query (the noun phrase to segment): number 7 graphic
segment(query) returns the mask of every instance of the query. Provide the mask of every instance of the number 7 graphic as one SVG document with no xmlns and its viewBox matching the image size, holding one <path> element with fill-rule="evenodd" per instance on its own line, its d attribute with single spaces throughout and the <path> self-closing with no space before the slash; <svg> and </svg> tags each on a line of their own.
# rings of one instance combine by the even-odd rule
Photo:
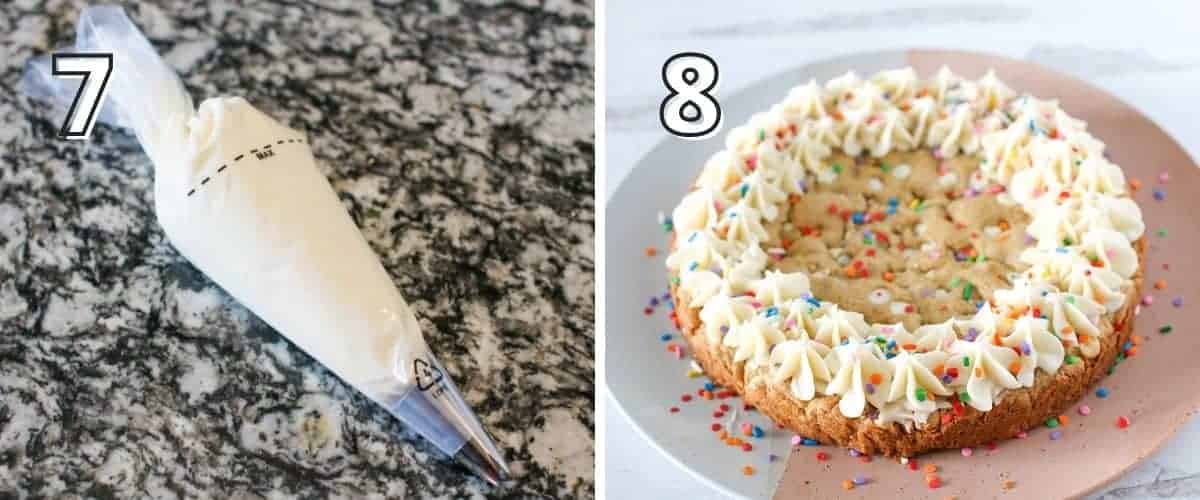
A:
<svg viewBox="0 0 1200 500">
<path fill-rule="evenodd" d="M 71 140 L 84 140 L 89 137 L 95 124 L 99 110 L 106 92 L 108 81 L 113 69 L 113 53 L 54 53 L 52 57 L 52 74 L 58 78 L 69 79 L 83 79 L 68 111 L 67 116 L 59 133 L 59 137 Z"/>
</svg>

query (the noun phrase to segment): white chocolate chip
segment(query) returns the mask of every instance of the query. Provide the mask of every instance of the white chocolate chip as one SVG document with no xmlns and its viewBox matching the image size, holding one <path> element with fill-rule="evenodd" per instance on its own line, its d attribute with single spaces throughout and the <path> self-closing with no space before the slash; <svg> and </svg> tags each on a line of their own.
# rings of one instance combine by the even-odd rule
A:
<svg viewBox="0 0 1200 500">
<path fill-rule="evenodd" d="M 948 188 L 954 186 L 958 180 L 958 175 L 954 172 L 949 172 L 939 177 L 938 180 L 940 187 L 944 188 Z"/>
<path fill-rule="evenodd" d="M 883 304 L 889 301 L 891 297 L 890 292 L 884 289 L 880 288 L 881 289 L 876 289 L 871 292 L 868 297 L 871 303 L 879 305 Z"/>
<path fill-rule="evenodd" d="M 837 178 L 837 174 L 831 169 L 826 169 L 817 174 L 817 178 L 818 182 L 825 184 L 830 184 L 834 182 Z"/>
<path fill-rule="evenodd" d="M 892 169 L 893 176 L 894 176 L 898 179 L 904 179 L 908 177 L 911 173 L 912 169 L 908 164 L 902 164 L 897 166 Z"/>
<path fill-rule="evenodd" d="M 882 190 L 884 186 L 882 182 L 878 178 L 874 178 L 874 177 L 868 180 L 867 185 L 868 189 L 875 192 L 878 192 Z"/>
<path fill-rule="evenodd" d="M 983 228 L 984 233 L 990 237 L 994 237 L 1001 233 L 1000 227 L 994 225 L 990 225 Z"/>
</svg>

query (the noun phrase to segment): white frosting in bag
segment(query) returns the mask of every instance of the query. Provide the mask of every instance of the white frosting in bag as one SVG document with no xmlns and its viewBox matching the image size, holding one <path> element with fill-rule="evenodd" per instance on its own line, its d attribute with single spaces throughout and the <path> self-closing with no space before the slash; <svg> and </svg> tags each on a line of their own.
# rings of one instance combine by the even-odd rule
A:
<svg viewBox="0 0 1200 500">
<path fill-rule="evenodd" d="M 173 245 L 198 268 L 244 305 L 343 379 L 377 400 L 413 381 L 410 367 L 397 361 L 427 354 L 415 317 L 313 159 L 302 135 L 277 123 L 240 98 L 219 98 L 203 101 L 181 137 L 159 137 L 164 143 L 147 148 L 157 150 L 155 196 L 157 217 Z M 176 148 L 164 147 L 173 140 Z"/>
</svg>

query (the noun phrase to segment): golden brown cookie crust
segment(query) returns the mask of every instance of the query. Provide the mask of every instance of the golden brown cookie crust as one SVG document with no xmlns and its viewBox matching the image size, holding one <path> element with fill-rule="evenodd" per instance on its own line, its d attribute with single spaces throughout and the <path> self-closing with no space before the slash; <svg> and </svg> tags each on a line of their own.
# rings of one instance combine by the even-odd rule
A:
<svg viewBox="0 0 1200 500">
<path fill-rule="evenodd" d="M 818 396 L 810 401 L 802 401 L 793 397 L 785 385 L 770 383 L 764 368 L 746 375 L 743 364 L 732 364 L 732 352 L 726 348 L 710 345 L 703 334 L 698 308 L 690 308 L 690 297 L 675 283 L 670 288 L 679 328 L 691 348 L 693 356 L 714 383 L 736 391 L 749 404 L 778 424 L 800 435 L 869 454 L 880 454 L 892 457 L 910 457 L 927 451 L 979 446 L 991 442 L 1014 437 L 1022 431 L 1044 424 L 1048 419 L 1064 414 L 1067 408 L 1082 397 L 1096 381 L 1103 377 L 1132 333 L 1134 315 L 1143 285 L 1145 237 L 1134 243 L 1139 259 L 1139 267 L 1123 306 L 1113 317 L 1115 322 L 1103 321 L 1100 327 L 1109 333 L 1102 337 L 1100 354 L 1094 358 L 1079 357 L 1080 361 L 1071 365 L 1065 364 L 1053 375 L 1038 371 L 1033 386 L 1005 391 L 1000 400 L 990 411 L 982 412 L 964 404 L 962 416 L 954 416 L 954 409 L 943 409 L 932 414 L 924 426 L 910 430 L 897 423 L 879 425 L 869 418 L 847 418 L 839 412 L 837 396 Z M 943 421 L 943 415 L 948 413 L 954 417 Z M 675 233 L 670 246 L 675 249 Z"/>
</svg>

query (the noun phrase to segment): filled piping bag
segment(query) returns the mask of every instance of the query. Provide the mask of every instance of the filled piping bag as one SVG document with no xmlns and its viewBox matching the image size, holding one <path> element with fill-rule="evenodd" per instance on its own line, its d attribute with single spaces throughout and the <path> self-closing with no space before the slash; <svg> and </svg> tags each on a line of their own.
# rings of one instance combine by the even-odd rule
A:
<svg viewBox="0 0 1200 500">
<path fill-rule="evenodd" d="M 155 213 L 169 240 L 190 262 L 281 334 L 456 460 L 495 485 L 509 474 L 505 460 L 423 340 L 417 320 L 324 176 L 318 171 L 304 134 L 285 127 L 236 96 L 207 99 L 197 109 L 178 78 L 119 6 L 84 7 L 80 15 L 75 52 L 113 52 L 114 64 L 107 91 L 109 105 L 99 114 L 101 121 L 132 128 L 155 167 Z M 51 76 L 48 58 L 30 62 L 24 78 L 26 93 L 65 105 L 70 104 L 74 89 Z"/>
</svg>

